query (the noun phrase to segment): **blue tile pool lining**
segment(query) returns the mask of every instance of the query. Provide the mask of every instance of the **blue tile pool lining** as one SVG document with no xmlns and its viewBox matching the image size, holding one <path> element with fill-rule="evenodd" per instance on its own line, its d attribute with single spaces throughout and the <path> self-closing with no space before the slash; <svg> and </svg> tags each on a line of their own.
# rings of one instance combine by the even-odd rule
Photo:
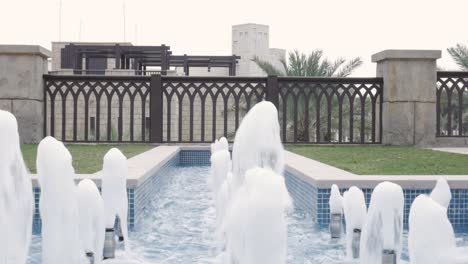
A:
<svg viewBox="0 0 468 264">
<path fill-rule="evenodd" d="M 172 167 L 179 166 L 208 166 L 210 163 L 210 151 L 206 150 L 188 150 L 180 149 L 174 157 L 166 161 L 152 176 L 147 178 L 144 182 L 134 187 L 128 188 L 128 200 L 129 204 L 128 225 L 131 230 L 137 225 L 150 201 L 149 197 L 160 188 L 164 186 L 165 176 Z M 311 214 L 314 222 L 321 226 L 328 226 L 329 222 L 329 204 L 330 188 L 319 188 L 312 183 L 305 181 L 289 169 L 284 172 L 286 185 L 294 201 L 296 207 L 302 209 Z M 452 199 L 448 211 L 448 215 L 451 222 L 456 230 L 468 230 L 468 189 L 452 189 Z M 404 219 L 405 226 L 407 226 L 410 206 L 414 199 L 420 194 L 425 194 L 430 193 L 431 189 L 412 189 L 404 189 L 405 200 Z M 33 233 L 40 233 L 39 203 L 40 189 L 34 186 L 35 212 L 34 210 Z M 369 203 L 373 188 L 363 188 L 367 205 Z M 346 188 L 340 191 L 345 192 Z"/>
</svg>

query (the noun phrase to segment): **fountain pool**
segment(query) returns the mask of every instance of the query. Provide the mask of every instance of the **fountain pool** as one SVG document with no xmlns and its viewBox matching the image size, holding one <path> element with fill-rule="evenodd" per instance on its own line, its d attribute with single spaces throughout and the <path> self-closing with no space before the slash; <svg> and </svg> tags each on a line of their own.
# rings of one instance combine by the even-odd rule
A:
<svg viewBox="0 0 468 264">
<path fill-rule="evenodd" d="M 210 184 L 210 168 L 206 166 L 171 166 L 166 173 L 154 176 L 164 178 L 159 182 L 160 186 L 151 194 L 150 203 L 144 211 L 140 221 L 129 235 L 134 256 L 144 263 L 219 263 L 217 258 L 219 250 L 215 233 L 216 211 Z M 288 224 L 287 263 L 301 264 L 312 263 L 359 263 L 346 260 L 346 240 L 343 235 L 340 240 L 331 240 L 328 229 L 314 225 L 311 216 L 297 208 L 287 215 Z M 40 253 L 41 240 L 39 236 L 33 235 L 31 251 L 28 263 L 41 264 Z M 468 234 L 457 234 L 457 244 L 468 247 Z M 406 231 L 404 235 L 403 263 L 407 263 L 408 256 L 407 247 L 407 236 Z M 120 244 L 120 249 L 116 255 L 123 254 L 123 245 Z"/>
</svg>

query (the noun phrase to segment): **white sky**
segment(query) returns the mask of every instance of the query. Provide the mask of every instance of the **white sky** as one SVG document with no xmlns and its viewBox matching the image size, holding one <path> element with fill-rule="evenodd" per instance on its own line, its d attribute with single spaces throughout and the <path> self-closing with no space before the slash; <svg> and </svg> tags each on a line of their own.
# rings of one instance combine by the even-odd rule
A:
<svg viewBox="0 0 468 264">
<path fill-rule="evenodd" d="M 270 46 L 290 50 L 296 49 L 307 52 L 317 48 L 323 49 L 326 55 L 332 59 L 341 56 L 348 57 L 361 56 L 365 63 L 353 76 L 375 76 L 375 65 L 369 61 L 372 54 L 385 49 L 443 49 L 443 59 L 439 60 L 439 64 L 446 69 L 457 69 L 445 49 L 459 43 L 468 44 L 468 0 L 322 0 L 290 0 L 286 1 L 262 0 L 125 0 L 126 12 L 126 40 L 139 45 L 170 45 L 175 54 L 186 54 L 220 55 L 231 54 L 231 25 L 245 23 L 258 23 L 270 25 Z M 59 0 L 0 0 L 0 44 L 38 44 L 50 49 L 52 41 L 57 41 L 59 37 Z M 62 0 L 62 41 L 123 41 L 123 0 Z M 81 22 L 81 40 L 79 35 Z"/>
</svg>

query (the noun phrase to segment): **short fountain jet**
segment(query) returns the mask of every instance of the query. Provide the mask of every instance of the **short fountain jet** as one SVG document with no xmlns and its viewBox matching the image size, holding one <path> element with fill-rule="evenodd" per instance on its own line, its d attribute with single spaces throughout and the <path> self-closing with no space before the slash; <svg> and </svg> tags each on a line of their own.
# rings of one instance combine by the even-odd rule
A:
<svg viewBox="0 0 468 264">
<path fill-rule="evenodd" d="M 20 143 L 16 118 L 9 112 L 0 110 L 0 213 L 0 259 L 6 259 L 14 263 L 22 264 L 26 263 L 31 239 L 31 235 L 33 211 L 33 197 L 30 176 L 24 163 L 20 148 Z"/>
<path fill-rule="evenodd" d="M 231 168 L 231 159 L 228 142 L 226 138 L 222 137 L 219 141 L 215 141 L 212 145 L 212 152 L 210 160 L 211 162 L 211 176 L 210 181 L 216 206 L 216 213 L 217 231 L 220 237 L 222 237 L 221 227 L 224 216 L 225 209 L 227 204 L 227 198 L 229 191 L 230 179 L 228 179 L 228 174 L 230 174 Z"/>
<path fill-rule="evenodd" d="M 331 192 L 329 201 L 330 215 L 330 223 L 329 227 L 332 239 L 333 238 L 340 238 L 341 236 L 342 231 L 343 211 L 343 198 L 340 193 L 338 186 L 334 183 L 331 188 Z"/>
<path fill-rule="evenodd" d="M 52 264 L 81 264 L 86 262 L 85 253 L 81 246 L 79 231 L 79 220 L 77 200 L 77 192 L 74 180 L 74 170 L 72 164 L 72 156 L 62 143 L 51 137 L 46 137 L 40 143 L 38 147 L 37 160 L 37 170 L 41 191 L 39 206 L 42 223 L 42 257 L 43 263 Z"/>
<path fill-rule="evenodd" d="M 121 232 L 121 236 L 119 233 L 119 239 L 124 239 L 125 249 L 128 253 L 130 249 L 128 238 L 127 220 L 128 208 L 128 203 L 126 182 L 128 171 L 127 159 L 118 149 L 114 148 L 108 151 L 104 157 L 102 176 L 102 197 L 104 202 L 105 214 L 105 234 L 104 251 L 103 255 L 104 259 L 113 258 L 115 257 L 115 227 L 120 228 Z"/>
<path fill-rule="evenodd" d="M 364 193 L 357 187 L 354 186 L 344 193 L 343 198 L 343 202 L 344 212 L 346 227 L 346 245 L 347 257 L 355 259 L 359 258 L 360 245 L 362 229 L 364 225 L 366 218 L 367 212 L 367 208 L 365 202 Z"/>
<path fill-rule="evenodd" d="M 408 247 L 411 264 L 458 264 L 467 263 L 468 257 L 468 248 L 457 248 L 454 230 L 447 216 L 447 209 L 451 199 L 451 193 L 449 185 L 445 179 L 440 178 L 437 183 L 430 196 L 420 195 L 416 198 L 410 208 L 409 221 Z"/>
<path fill-rule="evenodd" d="M 88 179 L 83 179 L 78 185 L 77 191 L 78 195 L 79 222 L 80 234 L 80 238 L 82 245 L 82 247 L 85 251 L 90 264 L 101 264 L 104 245 L 105 228 L 104 215 L 104 203 L 97 187 L 94 182 Z"/>
<path fill-rule="evenodd" d="M 378 263 L 387 264 L 391 264 L 400 263 L 400 259 L 402 248 L 403 214 L 404 202 L 404 196 L 402 188 L 396 184 L 388 182 L 383 182 L 376 186 L 372 194 L 366 221 L 362 233 L 360 253 L 361 264 L 374 264 Z"/>
<path fill-rule="evenodd" d="M 447 180 L 443 178 L 439 178 L 437 181 L 436 185 L 429 196 L 436 202 L 446 209 L 448 208 L 452 197 L 451 191 L 449 186 Z"/>
</svg>

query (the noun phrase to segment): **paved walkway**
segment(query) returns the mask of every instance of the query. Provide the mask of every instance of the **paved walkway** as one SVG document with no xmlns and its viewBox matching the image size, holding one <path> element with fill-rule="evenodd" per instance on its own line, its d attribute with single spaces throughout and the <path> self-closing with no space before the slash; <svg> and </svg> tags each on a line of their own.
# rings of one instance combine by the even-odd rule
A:
<svg viewBox="0 0 468 264">
<path fill-rule="evenodd" d="M 462 154 L 468 155 L 468 147 L 442 147 L 438 148 L 432 148 L 432 150 L 447 152 L 453 153 Z"/>
</svg>

